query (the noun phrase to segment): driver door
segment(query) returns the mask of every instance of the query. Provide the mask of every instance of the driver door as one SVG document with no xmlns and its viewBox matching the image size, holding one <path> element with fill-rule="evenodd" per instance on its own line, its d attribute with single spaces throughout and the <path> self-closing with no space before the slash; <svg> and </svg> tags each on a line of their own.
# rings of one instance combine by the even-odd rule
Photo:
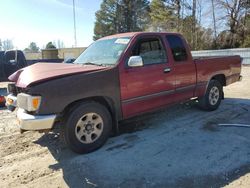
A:
<svg viewBox="0 0 250 188">
<path fill-rule="evenodd" d="M 126 59 L 128 59 L 132 56 L 140 56 L 143 61 L 143 65 L 138 67 L 129 67 L 127 63 L 126 66 L 120 73 L 121 98 L 123 115 L 125 119 L 126 118 L 161 107 L 172 102 L 172 97 L 174 94 L 174 75 L 172 71 L 172 65 L 167 59 L 167 52 L 161 37 L 159 36 L 146 36 L 138 39 L 130 50 L 130 56 Z"/>
</svg>

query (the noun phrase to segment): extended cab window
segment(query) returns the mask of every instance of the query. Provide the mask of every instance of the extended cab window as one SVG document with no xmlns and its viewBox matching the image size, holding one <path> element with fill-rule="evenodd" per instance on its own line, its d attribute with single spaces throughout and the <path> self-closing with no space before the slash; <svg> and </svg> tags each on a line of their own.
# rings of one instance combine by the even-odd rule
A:
<svg viewBox="0 0 250 188">
<path fill-rule="evenodd" d="M 165 63 L 166 61 L 166 55 L 165 50 L 161 42 L 158 38 L 152 38 L 148 39 L 145 39 L 139 40 L 135 47 L 134 48 L 132 54 L 134 56 L 141 56 L 143 61 L 143 64 L 146 65 L 162 63 Z"/>
<path fill-rule="evenodd" d="M 183 61 L 187 60 L 188 56 L 187 55 L 186 49 L 181 38 L 177 36 L 173 35 L 169 35 L 166 37 L 169 44 L 175 61 Z"/>
</svg>

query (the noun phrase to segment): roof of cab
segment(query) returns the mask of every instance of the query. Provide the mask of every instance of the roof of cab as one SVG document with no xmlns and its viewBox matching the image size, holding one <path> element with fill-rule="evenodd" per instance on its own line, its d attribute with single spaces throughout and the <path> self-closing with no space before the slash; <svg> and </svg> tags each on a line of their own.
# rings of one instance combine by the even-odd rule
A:
<svg viewBox="0 0 250 188">
<path fill-rule="evenodd" d="M 179 33 L 163 32 L 129 32 L 125 33 L 121 33 L 108 36 L 106 36 L 102 38 L 99 39 L 109 39 L 113 38 L 126 37 L 133 37 L 137 35 L 142 35 L 146 34 L 144 35 L 154 34 L 152 35 L 157 34 L 170 34 L 179 35 Z"/>
</svg>

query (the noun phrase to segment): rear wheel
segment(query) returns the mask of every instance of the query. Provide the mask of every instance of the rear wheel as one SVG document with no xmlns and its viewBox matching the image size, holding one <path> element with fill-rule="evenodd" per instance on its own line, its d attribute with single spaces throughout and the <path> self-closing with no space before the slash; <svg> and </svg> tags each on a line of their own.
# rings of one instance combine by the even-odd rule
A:
<svg viewBox="0 0 250 188">
<path fill-rule="evenodd" d="M 112 127 L 112 122 L 110 114 L 106 107 L 98 103 L 94 102 L 84 102 L 76 107 L 69 113 L 65 123 L 64 131 L 64 135 L 66 143 L 74 152 L 81 153 L 87 153 L 95 150 L 102 146 L 106 141 L 109 137 Z"/>
<path fill-rule="evenodd" d="M 204 110 L 211 111 L 216 110 L 219 106 L 220 105 L 223 94 L 223 88 L 220 82 L 216 80 L 211 80 L 209 84 L 206 92 L 204 96 L 203 97 L 198 99 L 199 101 L 199 107 Z"/>
</svg>

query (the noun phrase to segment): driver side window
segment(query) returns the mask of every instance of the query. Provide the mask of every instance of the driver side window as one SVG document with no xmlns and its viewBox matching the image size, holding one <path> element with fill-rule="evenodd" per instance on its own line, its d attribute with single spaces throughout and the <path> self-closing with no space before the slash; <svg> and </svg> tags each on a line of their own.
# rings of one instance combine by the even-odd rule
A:
<svg viewBox="0 0 250 188">
<path fill-rule="evenodd" d="M 138 41 L 133 50 L 132 53 L 133 56 L 141 56 L 144 65 L 149 65 L 153 64 L 166 63 L 166 53 L 164 48 L 162 44 L 160 39 L 156 38 L 150 38 L 146 39 L 143 39 Z"/>
</svg>

